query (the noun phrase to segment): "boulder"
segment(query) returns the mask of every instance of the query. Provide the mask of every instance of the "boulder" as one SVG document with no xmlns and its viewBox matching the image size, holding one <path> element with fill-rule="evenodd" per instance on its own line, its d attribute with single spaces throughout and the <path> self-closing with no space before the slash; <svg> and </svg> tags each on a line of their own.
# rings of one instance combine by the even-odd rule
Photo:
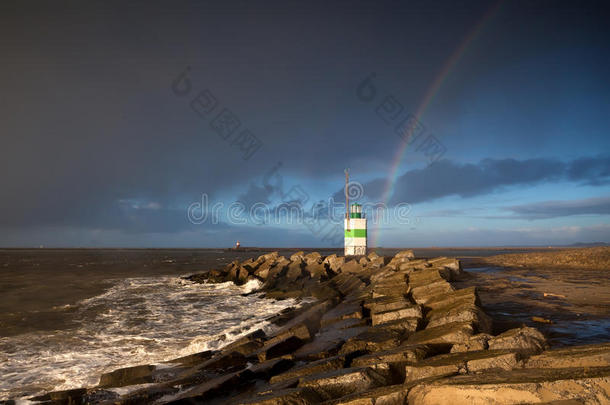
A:
<svg viewBox="0 0 610 405">
<path fill-rule="evenodd" d="M 347 354 L 357 352 L 375 352 L 390 349 L 398 346 L 401 344 L 402 334 L 394 331 L 370 328 L 368 330 L 351 338 L 347 339 L 346 343 L 342 346 L 339 352 L 341 354 Z"/>
<path fill-rule="evenodd" d="M 289 404 L 298 405 L 307 405 L 320 403 L 323 399 L 312 390 L 307 388 L 290 388 L 276 391 L 272 391 L 263 395 L 252 397 L 246 400 L 233 402 L 237 404 L 250 405 L 285 405 Z"/>
<path fill-rule="evenodd" d="M 341 256 L 342 257 L 338 257 L 336 256 L 338 255 L 335 254 L 328 256 L 323 260 L 323 264 L 327 265 L 330 270 L 334 273 L 338 273 L 340 269 L 343 265 L 345 262 L 345 257 Z"/>
<path fill-rule="evenodd" d="M 243 266 L 234 266 L 229 273 L 228 277 L 230 281 L 232 281 L 237 285 L 241 285 L 245 283 L 248 277 L 249 273 L 247 269 Z"/>
<path fill-rule="evenodd" d="M 458 344 L 463 342 L 473 335 L 474 330 L 472 324 L 467 322 L 462 322 L 458 323 L 453 323 L 425 329 L 414 333 L 408 338 L 408 342 L 412 344 L 423 344 L 438 345 L 442 346 Z"/>
<path fill-rule="evenodd" d="M 285 337 L 279 340 L 275 340 L 268 342 L 255 353 L 258 358 L 259 362 L 262 362 L 273 358 L 290 354 L 300 347 L 304 344 L 304 340 L 301 339 L 293 335 Z"/>
<path fill-rule="evenodd" d="M 368 327 L 356 325 L 352 322 L 361 322 L 362 320 L 352 318 L 333 323 L 320 329 L 318 333 L 312 341 L 299 348 L 293 355 L 295 359 L 306 360 L 316 360 L 331 357 L 337 355 L 340 349 L 347 340 L 368 330 Z"/>
<path fill-rule="evenodd" d="M 372 298 L 365 301 L 363 306 L 367 309 L 372 313 L 377 313 L 405 308 L 407 308 L 413 305 L 408 299 L 403 296 L 384 296 L 376 298 Z"/>
<path fill-rule="evenodd" d="M 340 271 L 343 273 L 353 273 L 357 274 L 363 272 L 363 265 L 356 260 L 354 259 L 349 261 L 348 261 L 341 266 Z"/>
<path fill-rule="evenodd" d="M 372 325 L 374 326 L 406 318 L 422 318 L 422 314 L 421 309 L 418 305 L 412 305 L 399 309 L 382 312 L 371 313 Z"/>
<path fill-rule="evenodd" d="M 338 321 L 350 318 L 360 319 L 363 317 L 362 312 L 362 307 L 356 302 L 346 302 L 344 301 L 336 306 L 332 309 L 323 315 L 321 319 L 321 326 L 325 326 Z"/>
<path fill-rule="evenodd" d="M 549 350 L 545 351 L 541 354 L 530 357 L 525 363 L 525 367 L 530 368 L 558 368 L 581 367 L 610 367 L 610 343 L 594 344 L 588 345 L 567 347 Z"/>
<path fill-rule="evenodd" d="M 201 363 L 210 359 L 213 355 L 218 353 L 214 351 L 209 350 L 200 352 L 178 358 L 165 362 L 174 364 L 176 363 L 184 365 L 192 365 L 197 363 Z"/>
<path fill-rule="evenodd" d="M 484 350 L 488 349 L 488 342 L 493 336 L 485 333 L 481 333 L 470 337 L 465 341 L 461 343 L 454 344 L 451 349 L 451 353 L 465 352 L 472 351 Z"/>
<path fill-rule="evenodd" d="M 517 350 L 523 354 L 531 355 L 540 353 L 541 352 L 548 347 L 545 337 L 537 329 L 529 327 L 524 327 L 520 328 L 512 329 L 488 340 L 488 346 L 489 350 L 495 350 L 504 349 Z"/>
<path fill-rule="evenodd" d="M 426 314 L 427 327 L 434 327 L 457 322 L 471 322 L 479 332 L 486 333 L 490 333 L 492 330 L 492 322 L 491 318 L 475 305 L 458 303 L 454 305 L 435 309 Z"/>
<path fill-rule="evenodd" d="M 432 310 L 436 309 L 449 307 L 460 304 L 467 304 L 480 306 L 480 301 L 475 286 L 443 293 L 426 300 L 425 307 Z"/>
<path fill-rule="evenodd" d="M 307 376 L 300 379 L 298 386 L 313 389 L 323 400 L 328 400 L 363 391 L 384 385 L 386 385 L 386 381 L 383 377 L 373 370 L 369 368 L 348 368 Z"/>
<path fill-rule="evenodd" d="M 510 370 L 519 366 L 519 358 L 516 353 L 508 351 L 490 351 L 484 350 L 474 352 L 446 354 L 433 357 L 411 364 L 405 366 L 405 383 L 409 383 L 434 377 L 440 377 L 453 375 L 478 372 L 484 370 L 497 369 Z"/>
<path fill-rule="evenodd" d="M 461 375 L 420 384 L 411 389 L 408 395 L 408 404 L 413 405 L 427 405 L 445 403 L 449 398 L 452 405 L 514 404 L 537 403 L 546 403 L 571 399 L 579 399 L 581 403 L 600 404 L 607 403 L 610 396 L 610 368 L 571 368 L 567 369 L 516 369 L 509 371 L 498 370 L 477 374 Z"/>
<path fill-rule="evenodd" d="M 304 256 L 304 261 L 305 261 L 307 265 L 314 264 L 318 264 L 322 262 L 322 257 L 319 252 L 312 252 Z"/>
<path fill-rule="evenodd" d="M 393 257 L 395 258 L 399 258 L 414 259 L 415 257 L 413 250 L 404 250 L 399 252 Z"/>
<path fill-rule="evenodd" d="M 294 362 L 288 359 L 282 358 L 274 358 L 274 359 L 251 365 L 247 369 L 252 373 L 255 378 L 264 379 L 268 380 L 274 376 L 284 372 L 294 366 Z"/>
<path fill-rule="evenodd" d="M 181 404 L 204 403 L 215 397 L 224 396 L 228 396 L 239 387 L 245 385 L 254 375 L 248 370 L 241 370 L 236 372 L 225 374 L 219 377 L 213 378 L 180 392 L 180 393 L 167 399 L 161 398 L 159 402 L 164 403 Z"/>
<path fill-rule="evenodd" d="M 292 379 L 297 379 L 308 375 L 321 373 L 342 368 L 345 366 L 346 358 L 345 356 L 332 356 L 334 357 L 325 358 L 315 361 L 303 364 L 303 365 L 296 367 L 275 376 L 270 379 L 270 383 L 274 384 Z"/>
<path fill-rule="evenodd" d="M 153 373 L 156 367 L 153 365 L 142 365 L 138 366 L 128 367 L 115 370 L 114 371 L 102 374 L 98 385 L 101 387 L 120 387 L 137 384 L 151 383 L 154 382 Z"/>
<path fill-rule="evenodd" d="M 288 282 L 293 282 L 302 276 L 303 262 L 300 260 L 295 260 L 297 261 L 292 261 L 288 266 L 285 277 Z"/>
<path fill-rule="evenodd" d="M 405 367 L 407 364 L 414 363 L 424 358 L 429 353 L 429 347 L 422 345 L 402 345 L 395 348 L 372 353 L 367 355 L 360 356 L 353 359 L 351 365 L 353 367 L 370 367 L 386 378 L 389 383 L 397 383 L 405 381 Z"/>
<path fill-rule="evenodd" d="M 450 293 L 454 291 L 453 287 L 446 281 L 442 280 L 427 285 L 423 285 L 418 287 L 412 288 L 410 292 L 412 297 L 416 303 L 422 305 L 426 305 L 428 301 L 435 299 L 436 295 Z"/>
<path fill-rule="evenodd" d="M 360 393 L 352 394 L 342 397 L 336 400 L 330 401 L 325 404 L 330 405 L 402 405 L 407 403 L 406 401 L 410 386 L 403 384 L 397 384 L 395 385 L 385 386 L 371 389 Z"/>
<path fill-rule="evenodd" d="M 327 273 L 324 265 L 320 263 L 307 263 L 304 269 L 305 272 L 308 273 L 310 278 L 319 280 L 327 277 Z"/>
<path fill-rule="evenodd" d="M 302 261 L 305 259 L 305 255 L 303 251 L 300 251 L 296 252 L 290 256 L 290 260 L 291 262 L 298 261 Z"/>
</svg>

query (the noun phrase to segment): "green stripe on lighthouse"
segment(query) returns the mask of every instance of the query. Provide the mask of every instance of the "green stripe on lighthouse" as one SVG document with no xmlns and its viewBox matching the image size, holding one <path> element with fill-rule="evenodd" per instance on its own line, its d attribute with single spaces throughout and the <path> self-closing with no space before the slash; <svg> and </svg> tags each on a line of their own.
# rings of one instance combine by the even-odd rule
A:
<svg viewBox="0 0 610 405">
<path fill-rule="evenodd" d="M 359 238 L 366 237 L 367 235 L 367 230 L 365 229 L 352 229 L 348 230 L 345 230 L 345 236 L 346 238 L 353 237 Z"/>
</svg>

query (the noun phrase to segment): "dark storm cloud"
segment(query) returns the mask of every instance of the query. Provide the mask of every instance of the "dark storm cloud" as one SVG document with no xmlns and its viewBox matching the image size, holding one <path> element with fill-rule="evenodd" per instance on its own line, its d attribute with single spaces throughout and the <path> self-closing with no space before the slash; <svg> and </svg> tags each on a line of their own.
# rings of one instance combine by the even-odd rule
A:
<svg viewBox="0 0 610 405">
<path fill-rule="evenodd" d="M 531 220 L 552 218 L 576 215 L 606 215 L 610 214 L 610 197 L 603 197 L 599 198 L 593 198 L 571 201 L 548 201 L 536 203 L 506 207 L 505 210 L 515 214 L 510 217 L 512 218 L 527 219 Z"/>
<path fill-rule="evenodd" d="M 464 198 L 495 192 L 507 187 L 532 185 L 544 182 L 572 181 L 580 184 L 591 185 L 602 185 L 610 182 L 610 157 L 584 157 L 567 163 L 554 159 L 530 159 L 526 160 L 506 159 L 485 159 L 475 164 L 465 164 L 447 160 L 442 160 L 421 169 L 410 170 L 397 178 L 394 188 L 394 192 L 390 200 L 390 206 L 403 202 L 418 203 L 455 195 Z M 376 179 L 363 185 L 366 197 L 373 201 L 381 199 L 386 179 Z M 343 194 L 342 190 L 335 193 L 335 198 L 341 199 Z"/>
</svg>

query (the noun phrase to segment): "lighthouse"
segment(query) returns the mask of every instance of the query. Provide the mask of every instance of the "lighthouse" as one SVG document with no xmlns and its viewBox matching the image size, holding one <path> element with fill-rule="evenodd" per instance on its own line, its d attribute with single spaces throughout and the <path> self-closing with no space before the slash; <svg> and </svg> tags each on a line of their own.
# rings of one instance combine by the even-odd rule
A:
<svg viewBox="0 0 610 405">
<path fill-rule="evenodd" d="M 362 205 L 355 203 L 349 204 L 349 193 L 348 189 L 349 185 L 349 172 L 346 168 L 345 175 L 346 180 L 345 185 L 346 211 L 344 223 L 345 231 L 344 251 L 345 256 L 356 255 L 366 255 L 367 243 L 367 221 L 362 211 Z"/>
</svg>

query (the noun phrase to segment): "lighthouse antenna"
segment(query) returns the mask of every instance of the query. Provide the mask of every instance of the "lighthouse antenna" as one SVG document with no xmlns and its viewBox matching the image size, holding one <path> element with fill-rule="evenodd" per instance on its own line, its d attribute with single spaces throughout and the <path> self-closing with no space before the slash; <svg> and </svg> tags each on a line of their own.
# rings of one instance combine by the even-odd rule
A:
<svg viewBox="0 0 610 405">
<path fill-rule="evenodd" d="M 348 191 L 349 175 L 349 168 L 345 169 L 345 190 L 346 210 L 345 217 L 347 221 L 347 228 L 349 231 L 349 195 Z"/>
</svg>

